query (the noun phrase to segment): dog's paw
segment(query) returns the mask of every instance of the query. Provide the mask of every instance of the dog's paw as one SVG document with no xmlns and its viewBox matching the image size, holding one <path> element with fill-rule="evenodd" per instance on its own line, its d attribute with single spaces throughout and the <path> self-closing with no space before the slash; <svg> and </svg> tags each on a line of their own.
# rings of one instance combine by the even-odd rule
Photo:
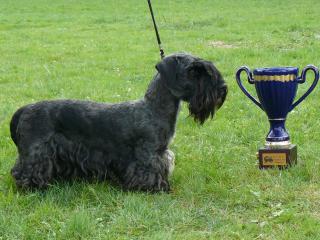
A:
<svg viewBox="0 0 320 240">
<path fill-rule="evenodd" d="M 128 190 L 139 191 L 155 193 L 158 192 L 169 192 L 170 190 L 170 186 L 168 180 L 162 177 L 161 174 L 156 173 L 152 172 L 144 172 L 144 175 L 135 175 L 126 182 L 123 187 Z"/>
<path fill-rule="evenodd" d="M 158 180 L 158 184 L 154 187 L 153 192 L 169 192 L 170 190 L 170 186 L 169 182 L 161 177 L 159 177 Z"/>
</svg>

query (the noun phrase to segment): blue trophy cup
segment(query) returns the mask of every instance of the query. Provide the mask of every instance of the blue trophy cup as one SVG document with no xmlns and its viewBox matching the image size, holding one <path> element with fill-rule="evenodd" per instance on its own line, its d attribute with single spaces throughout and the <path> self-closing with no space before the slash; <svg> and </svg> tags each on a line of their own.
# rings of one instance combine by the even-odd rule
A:
<svg viewBox="0 0 320 240">
<path fill-rule="evenodd" d="M 284 168 L 296 163 L 297 159 L 297 145 L 291 144 L 289 135 L 285 127 L 285 123 L 288 113 L 294 109 L 299 104 L 313 91 L 317 84 L 319 77 L 319 72 L 318 68 L 312 65 L 307 65 L 302 71 L 301 76 L 299 76 L 299 69 L 296 67 L 286 67 L 260 68 L 254 69 L 252 73 L 248 67 L 244 66 L 240 67 L 236 73 L 236 79 L 240 88 L 248 98 L 266 113 L 268 117 L 270 125 L 270 129 L 265 142 L 265 146 L 259 149 L 258 154 L 260 168 L 265 168 L 277 166 L 283 168 Z M 313 71 L 315 76 L 313 83 L 307 91 L 298 100 L 294 102 L 299 84 L 306 82 L 306 74 L 308 70 Z M 242 84 L 240 76 L 243 71 L 245 71 L 247 75 L 249 83 L 255 85 L 256 93 L 257 91 L 258 100 L 251 95 Z"/>
</svg>

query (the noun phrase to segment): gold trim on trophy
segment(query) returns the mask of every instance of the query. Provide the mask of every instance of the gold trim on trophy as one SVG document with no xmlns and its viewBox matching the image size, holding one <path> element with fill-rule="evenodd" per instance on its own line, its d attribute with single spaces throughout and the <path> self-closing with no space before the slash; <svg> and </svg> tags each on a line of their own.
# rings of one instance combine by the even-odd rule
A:
<svg viewBox="0 0 320 240">
<path fill-rule="evenodd" d="M 254 80 L 257 81 L 275 81 L 286 82 L 295 80 L 297 77 L 296 75 L 292 74 L 288 75 L 254 75 Z"/>
</svg>

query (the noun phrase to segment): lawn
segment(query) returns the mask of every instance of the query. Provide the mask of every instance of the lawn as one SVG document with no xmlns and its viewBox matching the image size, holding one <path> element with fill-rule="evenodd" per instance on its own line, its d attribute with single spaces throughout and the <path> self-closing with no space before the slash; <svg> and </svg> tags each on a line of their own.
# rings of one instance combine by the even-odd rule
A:
<svg viewBox="0 0 320 240">
<path fill-rule="evenodd" d="M 9 134 L 9 122 L 16 109 L 25 104 L 41 100 L 67 98 L 109 102 L 118 102 L 142 97 L 147 86 L 155 72 L 155 65 L 159 59 L 156 41 L 146 1 L 130 0 L 76 0 L 14 0 L 10 1 L 0 0 L 0 235 L 0 239 L 197 239 L 320 239 L 320 127 L 320 86 L 288 116 L 287 126 L 293 143 L 298 144 L 298 165 L 285 171 L 272 170 L 262 171 L 256 167 L 256 151 L 263 143 L 268 130 L 268 121 L 264 113 L 245 97 L 236 84 L 234 76 L 237 68 L 242 65 L 254 67 L 293 65 L 301 68 L 310 63 L 320 66 L 320 0 L 287 0 L 279 1 L 239 0 L 221 1 L 217 0 L 175 1 L 153 0 L 153 6 L 166 53 L 185 51 L 212 61 L 222 73 L 229 87 L 229 92 L 226 102 L 213 119 L 198 127 L 189 116 L 186 105 L 182 106 L 177 125 L 176 137 L 171 146 L 176 155 L 176 169 L 170 180 L 173 191 L 169 194 L 151 194 L 124 192 L 106 183 L 92 184 L 81 182 L 54 185 L 46 191 L 24 192 L 18 191 L 9 172 L 18 154 Z M 299 85 L 299 97 L 307 89 L 312 79 L 311 73 L 306 84 Z M 246 85 L 252 93 L 255 89 Z"/>
</svg>

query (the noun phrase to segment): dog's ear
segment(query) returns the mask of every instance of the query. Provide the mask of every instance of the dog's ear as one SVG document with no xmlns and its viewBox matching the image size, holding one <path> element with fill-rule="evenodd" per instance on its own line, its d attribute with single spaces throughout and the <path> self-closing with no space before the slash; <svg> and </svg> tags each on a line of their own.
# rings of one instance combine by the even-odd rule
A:
<svg viewBox="0 0 320 240">
<path fill-rule="evenodd" d="M 212 81 L 212 78 L 215 78 L 215 76 L 213 76 L 215 71 L 215 69 L 212 63 L 205 61 L 201 60 L 197 60 L 197 61 L 192 62 L 187 68 L 189 72 L 192 76 L 197 78 L 204 77 Z"/>
<path fill-rule="evenodd" d="M 178 62 L 175 56 L 170 56 L 165 58 L 155 66 L 157 70 L 160 74 L 161 78 L 163 78 L 168 86 L 172 86 L 176 80 L 177 76 L 178 69 Z"/>
</svg>

